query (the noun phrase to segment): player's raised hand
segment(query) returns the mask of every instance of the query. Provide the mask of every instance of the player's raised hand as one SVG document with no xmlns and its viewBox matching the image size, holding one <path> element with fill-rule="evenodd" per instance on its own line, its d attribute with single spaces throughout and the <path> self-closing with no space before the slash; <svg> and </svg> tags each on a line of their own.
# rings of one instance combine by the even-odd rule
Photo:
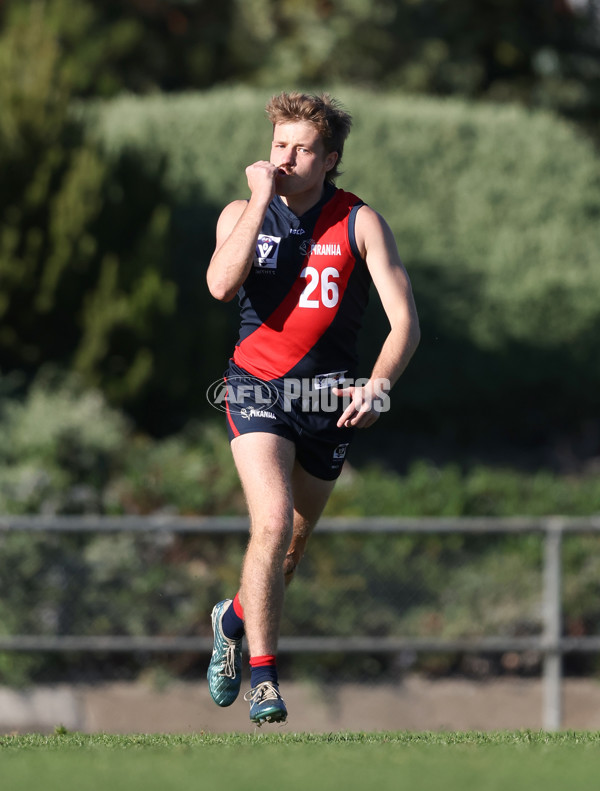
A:
<svg viewBox="0 0 600 791">
<path fill-rule="evenodd" d="M 343 388 L 333 388 L 333 394 L 351 401 L 337 421 L 337 427 L 348 427 L 365 428 L 371 426 L 379 417 L 381 413 L 389 408 L 389 399 L 388 392 L 390 383 L 386 380 L 368 380 L 365 385 L 359 386 L 354 385 Z"/>
<path fill-rule="evenodd" d="M 253 196 L 264 199 L 268 204 L 272 200 L 275 194 L 275 179 L 279 169 L 269 161 L 257 161 L 246 168 L 246 174 L 248 185 Z"/>
</svg>

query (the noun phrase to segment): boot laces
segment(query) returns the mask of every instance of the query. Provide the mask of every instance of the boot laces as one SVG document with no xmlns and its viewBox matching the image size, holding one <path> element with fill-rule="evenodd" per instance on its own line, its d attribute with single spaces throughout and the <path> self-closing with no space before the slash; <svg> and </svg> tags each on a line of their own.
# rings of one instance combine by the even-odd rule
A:
<svg viewBox="0 0 600 791">
<path fill-rule="evenodd" d="M 236 644 L 225 637 L 227 647 L 226 647 L 224 659 L 223 668 L 219 674 L 221 676 L 233 679 L 236 675 L 235 664 L 235 660 Z"/>
<path fill-rule="evenodd" d="M 263 681 L 244 695 L 244 701 L 249 702 L 256 703 L 268 700 L 277 700 L 282 699 L 277 687 L 272 681 Z"/>
</svg>

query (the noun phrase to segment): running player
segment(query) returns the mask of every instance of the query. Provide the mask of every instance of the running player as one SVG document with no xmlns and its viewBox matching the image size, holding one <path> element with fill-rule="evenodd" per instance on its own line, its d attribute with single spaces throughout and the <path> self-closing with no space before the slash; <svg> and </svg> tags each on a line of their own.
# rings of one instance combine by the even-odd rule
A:
<svg viewBox="0 0 600 791">
<path fill-rule="evenodd" d="M 238 591 L 233 599 L 220 602 L 213 609 L 214 648 L 208 671 L 209 690 L 217 705 L 229 706 L 240 692 L 242 636 L 246 635 L 250 658 L 250 719 L 256 723 L 284 721 L 288 714 L 278 686 L 276 656 L 285 585 L 289 583 L 339 475 L 354 429 L 372 426 L 389 402 L 389 391 L 405 369 L 419 342 L 419 327 L 409 279 L 400 259 L 392 232 L 382 217 L 357 197 L 334 186 L 352 119 L 329 94 L 283 93 L 271 99 L 265 109 L 274 129 L 269 161 L 258 161 L 246 168 L 250 199 L 231 202 L 218 220 L 216 246 L 206 275 L 211 295 L 225 302 L 240 297 L 241 333 L 225 378 L 228 386 L 227 421 L 233 456 L 247 501 L 251 527 Z M 372 281 L 391 326 L 368 380 L 356 382 L 356 340 Z"/>
</svg>

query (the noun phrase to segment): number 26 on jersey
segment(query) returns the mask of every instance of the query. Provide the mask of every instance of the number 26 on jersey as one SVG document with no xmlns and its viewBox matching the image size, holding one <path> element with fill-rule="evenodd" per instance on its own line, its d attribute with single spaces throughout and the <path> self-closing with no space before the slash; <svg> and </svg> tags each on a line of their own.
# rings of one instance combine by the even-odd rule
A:
<svg viewBox="0 0 600 791">
<path fill-rule="evenodd" d="M 307 282 L 300 296 L 298 306 L 304 308 L 319 308 L 321 304 L 328 308 L 332 308 L 337 305 L 339 298 L 339 289 L 336 281 L 341 274 L 333 267 L 325 267 L 322 272 L 312 266 L 306 266 L 300 273 L 300 278 L 306 278 Z"/>
</svg>

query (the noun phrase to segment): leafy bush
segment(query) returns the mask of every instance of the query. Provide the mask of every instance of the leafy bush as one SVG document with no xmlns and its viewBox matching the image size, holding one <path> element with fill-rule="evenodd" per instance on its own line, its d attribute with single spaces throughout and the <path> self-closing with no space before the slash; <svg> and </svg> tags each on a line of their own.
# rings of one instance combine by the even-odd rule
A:
<svg viewBox="0 0 600 791">
<path fill-rule="evenodd" d="M 223 424 L 190 424 L 177 435 L 157 441 L 135 432 L 129 420 L 109 405 L 100 390 L 87 390 L 78 376 L 65 376 L 49 369 L 40 374 L 24 398 L 6 397 L 0 403 L 0 432 L 5 440 L 0 447 L 0 513 L 146 513 L 166 511 L 182 514 L 240 513 L 244 511 L 244 503 Z"/>
<path fill-rule="evenodd" d="M 340 185 L 357 192 L 388 219 L 412 278 L 423 329 L 421 347 L 394 394 L 395 409 L 383 419 L 389 428 L 401 426 L 438 432 L 445 425 L 460 442 L 504 434 L 509 443 L 544 442 L 554 432 L 576 429 L 584 418 L 594 416 L 594 395 L 600 384 L 600 369 L 593 341 L 599 328 L 600 310 L 594 297 L 600 286 L 596 260 L 599 238 L 600 190 L 597 155 L 592 146 L 569 125 L 543 113 L 532 113 L 512 106 L 487 106 L 368 93 L 341 88 L 338 92 L 356 118 L 347 146 Z M 220 208 L 232 198 L 247 195 L 244 166 L 269 151 L 270 128 L 261 111 L 268 94 L 246 88 L 177 96 L 140 98 L 125 97 L 86 108 L 83 114 L 110 156 L 132 146 L 148 160 L 164 157 L 166 183 L 174 209 L 180 272 L 195 273 L 197 298 L 194 335 L 215 340 L 199 346 L 193 390 L 219 376 L 236 337 L 236 308 L 212 303 L 199 272 L 206 267 L 214 242 L 214 224 Z M 369 313 L 362 348 L 365 373 L 387 328 L 375 304 Z"/>
<path fill-rule="evenodd" d="M 374 466 L 368 466 L 358 471 L 348 469 L 338 483 L 327 506 L 327 513 L 331 515 L 358 516 L 396 515 L 409 516 L 491 516 L 506 517 L 520 515 L 540 516 L 557 514 L 590 515 L 600 512 L 600 482 L 593 472 L 580 476 L 556 475 L 548 471 L 528 472 L 505 468 L 495 468 L 478 465 L 464 471 L 452 464 L 440 468 L 424 460 L 412 464 L 404 476 Z"/>
<path fill-rule="evenodd" d="M 80 378 L 65 376 L 49 369 L 42 372 L 24 398 L 6 397 L 0 400 L 0 434 L 5 440 L 0 446 L 0 513 L 82 513 L 145 514 L 159 511 L 180 514 L 245 514 L 246 510 L 223 421 L 191 422 L 180 432 L 160 440 L 136 432 L 124 414 L 109 406 L 101 391 L 85 389 Z M 589 515 L 600 512 L 600 484 L 594 472 L 577 476 L 557 475 L 547 471 L 529 472 L 478 465 L 463 470 L 452 464 L 439 467 L 427 461 L 414 462 L 404 476 L 372 464 L 359 468 L 347 464 L 327 506 L 327 515 L 350 516 L 496 516 L 568 514 Z"/>
<path fill-rule="evenodd" d="M 388 218 L 412 278 L 423 331 L 421 346 L 398 390 L 396 415 L 401 416 L 404 404 L 429 426 L 453 424 L 456 438 L 475 438 L 480 432 L 515 443 L 543 439 L 594 414 L 593 394 L 598 388 L 600 369 L 591 341 L 599 324 L 599 313 L 590 290 L 599 235 L 600 184 L 594 147 L 567 125 L 547 115 L 506 108 L 379 98 L 358 105 L 355 134 L 348 142 L 348 163 L 360 155 L 360 167 L 348 172 L 346 182 Z"/>
<path fill-rule="evenodd" d="M 106 495 L 106 507 L 115 512 L 151 513 L 158 511 L 170 511 L 182 515 L 243 513 L 245 509 L 238 478 L 231 456 L 227 436 L 223 426 L 208 424 L 191 424 L 178 434 L 160 441 L 153 441 L 146 437 L 136 437 L 127 450 L 121 475 L 113 481 Z"/>
<path fill-rule="evenodd" d="M 286 601 L 286 627 L 293 633 L 320 635 L 361 635 L 462 637 L 467 636 L 537 634 L 541 628 L 541 541 L 539 536 L 499 537 L 476 537 L 461 535 L 420 535 L 416 532 L 408 535 L 314 535 L 300 573 Z"/>
<path fill-rule="evenodd" d="M 324 535 L 317 530 L 286 602 L 283 634 L 459 636 L 537 634 L 541 627 L 541 536 L 387 535 Z M 121 413 L 108 406 L 100 392 L 85 390 L 77 379 L 47 372 L 31 387 L 26 399 L 3 397 L 0 414 L 0 513 L 108 513 L 243 514 L 245 508 L 223 424 L 198 424 L 160 441 L 136 434 Z M 245 535 L 69 534 L 4 531 L 0 538 L 0 634 L 144 635 L 209 635 L 211 605 L 235 590 L 246 539 Z M 345 516 L 432 516 L 549 514 L 562 511 L 582 515 L 600 512 L 600 487 L 594 476 L 578 479 L 539 473 L 534 475 L 480 467 L 464 472 L 454 466 L 439 468 L 421 461 L 403 477 L 377 468 L 346 469 L 335 489 L 326 514 Z M 140 656 L 83 658 L 73 654 L 0 655 L 0 679 L 13 684 L 82 673 L 135 676 L 143 667 L 164 667 L 177 674 L 205 671 L 205 660 Z M 597 537 L 575 536 L 565 540 L 565 616 L 569 634 L 596 633 L 600 623 L 597 601 Z M 387 659 L 348 661 L 330 656 L 313 673 L 341 672 L 377 676 L 387 667 Z M 293 660 L 295 672 L 305 672 L 311 661 Z M 450 659 L 437 667 L 448 670 Z"/>
<path fill-rule="evenodd" d="M 80 380 L 72 376 L 67 378 L 48 371 L 39 376 L 24 399 L 5 399 L 0 410 L 0 423 L 3 442 L 0 446 L 0 513 L 81 513 L 102 511 L 102 492 L 113 475 L 119 456 L 124 452 L 128 439 L 128 423 L 121 414 L 109 408 L 101 392 L 84 389 Z"/>
<path fill-rule="evenodd" d="M 210 634 L 210 619 L 205 616 L 230 580 L 222 558 L 227 557 L 232 564 L 240 559 L 230 549 L 231 539 L 218 537 L 201 540 L 180 536 L 124 533 L 67 535 L 4 531 L 0 538 L 0 635 L 125 635 L 129 636 Z M 56 679 L 66 673 L 71 678 L 78 677 L 86 663 L 79 655 L 41 654 L 17 659 L 14 655 L 0 654 L 0 681 L 18 686 L 34 678 Z M 96 673 L 131 677 L 145 666 L 162 663 L 160 658 L 143 656 L 105 657 L 96 658 Z"/>
<path fill-rule="evenodd" d="M 100 385 L 115 403 L 142 399 L 152 378 L 165 376 L 158 363 L 164 318 L 174 311 L 175 289 L 168 276 L 168 257 L 165 244 L 170 215 L 162 200 L 160 175 L 141 164 L 135 153 L 124 151 L 108 165 L 95 145 L 86 139 L 82 125 L 69 114 L 69 81 L 59 60 L 59 43 L 49 32 L 42 2 L 29 3 L 0 36 L 0 164 L 3 174 L 0 192 L 0 369 L 25 371 L 30 377 L 47 361 L 79 371 L 90 385 Z"/>
</svg>

